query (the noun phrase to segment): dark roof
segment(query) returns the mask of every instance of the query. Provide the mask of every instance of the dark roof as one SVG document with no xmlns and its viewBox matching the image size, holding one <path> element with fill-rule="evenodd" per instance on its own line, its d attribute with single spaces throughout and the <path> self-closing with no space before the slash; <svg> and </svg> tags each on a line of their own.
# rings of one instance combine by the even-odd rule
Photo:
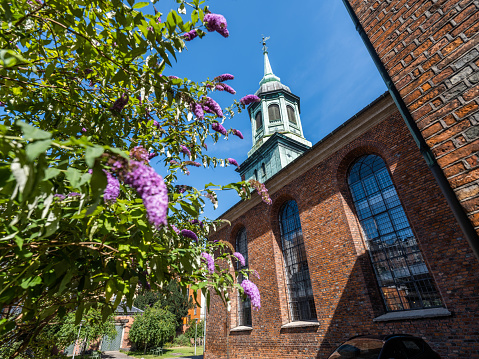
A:
<svg viewBox="0 0 479 359">
<path fill-rule="evenodd" d="M 120 304 L 115 311 L 115 313 L 120 314 L 128 314 L 143 313 L 144 311 L 134 306 L 130 307 L 127 307 L 121 304 Z"/>
</svg>

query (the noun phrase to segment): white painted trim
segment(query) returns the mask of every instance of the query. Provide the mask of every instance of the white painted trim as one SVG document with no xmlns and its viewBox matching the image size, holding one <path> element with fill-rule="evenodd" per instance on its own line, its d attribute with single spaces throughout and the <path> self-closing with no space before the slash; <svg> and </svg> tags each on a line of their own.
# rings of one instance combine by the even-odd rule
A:
<svg viewBox="0 0 479 359">
<path fill-rule="evenodd" d="M 247 326 L 238 326 L 229 330 L 231 331 L 229 332 L 233 332 L 248 331 L 252 331 L 253 329 L 253 327 Z"/>
<path fill-rule="evenodd" d="M 445 308 L 431 308 L 429 309 L 424 309 L 414 310 L 395 312 L 391 312 L 380 316 L 373 319 L 373 322 L 383 322 L 401 320 L 421 319 L 437 317 L 443 317 L 450 316 L 453 314 Z"/>
<path fill-rule="evenodd" d="M 120 345 L 120 350 L 123 346 L 121 345 L 123 344 L 124 336 L 125 328 L 125 324 L 122 324 L 122 331 Z"/>
<path fill-rule="evenodd" d="M 281 329 L 292 328 L 309 327 L 318 326 L 321 324 L 317 321 L 295 321 L 283 325 L 282 324 Z"/>
</svg>

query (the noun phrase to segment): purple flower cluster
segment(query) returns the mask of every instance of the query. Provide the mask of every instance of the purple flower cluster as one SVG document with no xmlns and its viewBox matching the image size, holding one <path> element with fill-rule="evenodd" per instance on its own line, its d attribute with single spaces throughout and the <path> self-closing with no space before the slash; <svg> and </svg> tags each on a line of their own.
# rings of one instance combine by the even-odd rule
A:
<svg viewBox="0 0 479 359">
<path fill-rule="evenodd" d="M 183 35 L 184 40 L 186 41 L 190 41 L 197 37 L 198 35 L 196 29 L 193 29 Z"/>
<path fill-rule="evenodd" d="M 168 76 L 168 78 L 173 79 L 179 79 L 179 77 L 173 75 L 169 75 L 171 76 Z"/>
<path fill-rule="evenodd" d="M 187 238 L 194 239 L 192 240 L 198 241 L 198 237 L 197 236 L 193 231 L 185 229 L 184 229 L 182 230 L 181 231 L 181 235 Z"/>
<path fill-rule="evenodd" d="M 259 273 L 255 270 L 254 269 L 253 273 L 259 280 L 260 278 Z"/>
<path fill-rule="evenodd" d="M 205 97 L 203 101 L 203 110 L 208 113 L 212 113 L 216 114 L 217 117 L 223 117 L 223 112 L 220 106 L 217 102 L 212 99 L 208 97 Z"/>
<path fill-rule="evenodd" d="M 198 224 L 202 229 L 204 226 L 203 222 L 197 219 L 194 219 L 189 222 L 192 224 Z"/>
<path fill-rule="evenodd" d="M 191 190 L 192 188 L 191 186 L 183 185 L 176 185 L 175 188 L 177 189 L 178 193 L 182 194 L 183 193 L 188 190 Z"/>
<path fill-rule="evenodd" d="M 233 255 L 240 263 L 242 267 L 243 266 L 244 268 L 246 261 L 245 263 L 245 259 L 244 257 L 241 253 L 237 252 L 234 252 Z"/>
<path fill-rule="evenodd" d="M 214 122 L 212 125 L 212 129 L 217 132 L 222 133 L 220 134 L 226 135 L 227 133 L 226 129 L 218 122 Z"/>
<path fill-rule="evenodd" d="M 252 179 L 251 179 L 248 181 L 252 187 L 256 189 L 258 193 L 262 198 L 263 202 L 264 202 L 270 205 L 272 204 L 272 201 L 270 197 L 269 196 L 268 191 L 264 185 L 264 184 L 256 180 Z"/>
<path fill-rule="evenodd" d="M 85 133 L 86 131 L 87 133 L 87 129 L 83 127 L 81 130 L 81 132 Z"/>
<path fill-rule="evenodd" d="M 180 145 L 180 152 L 181 152 L 188 156 L 189 157 L 191 157 L 191 153 L 189 149 L 185 146 L 184 145 Z"/>
<path fill-rule="evenodd" d="M 128 94 L 124 93 L 120 98 L 118 98 L 110 108 L 110 111 L 119 112 L 117 113 L 121 112 L 128 102 L 129 101 L 129 97 Z"/>
<path fill-rule="evenodd" d="M 223 82 L 228 80 L 232 80 L 234 79 L 234 75 L 230 74 L 223 74 L 214 78 L 214 81 L 219 82 Z"/>
<path fill-rule="evenodd" d="M 257 287 L 254 283 L 247 279 L 246 279 L 242 281 L 241 285 L 244 290 L 245 294 L 250 298 L 252 306 L 256 308 L 257 310 L 261 308 L 261 300 L 260 293 Z"/>
<path fill-rule="evenodd" d="M 191 102 L 193 103 L 190 103 L 190 108 L 191 112 L 195 115 L 196 118 L 200 119 L 204 119 L 204 114 L 203 107 L 199 104 L 195 102 Z"/>
<path fill-rule="evenodd" d="M 140 146 L 137 146 L 130 150 L 130 158 L 135 159 L 142 162 L 147 163 L 149 162 L 149 153 L 144 147 Z"/>
<path fill-rule="evenodd" d="M 216 194 L 213 192 L 207 192 L 204 196 L 209 199 L 210 199 L 210 200 L 214 206 L 216 206 L 218 202 L 217 199 Z"/>
<path fill-rule="evenodd" d="M 158 121 L 154 120 L 153 122 L 153 126 L 157 128 L 158 129 L 160 129 L 160 125 Z"/>
<path fill-rule="evenodd" d="M 56 198 L 60 201 L 64 200 L 66 197 L 65 195 L 61 194 L 56 194 L 55 193 L 54 198 Z"/>
<path fill-rule="evenodd" d="M 131 171 L 124 175 L 125 183 L 133 187 L 142 198 L 150 223 L 158 227 L 167 223 L 168 195 L 166 186 L 161 176 L 156 173 L 154 169 L 141 162 L 135 161 L 134 160 L 129 162 Z"/>
<path fill-rule="evenodd" d="M 120 184 L 117 178 L 112 175 L 109 171 L 103 170 L 106 175 L 107 179 L 107 185 L 104 191 L 103 197 L 105 203 L 115 203 L 120 193 Z"/>
<path fill-rule="evenodd" d="M 213 32 L 211 31 L 216 31 L 224 37 L 228 37 L 229 33 L 227 29 L 227 24 L 226 20 L 223 15 L 210 13 L 205 15 L 203 20 L 208 31 Z"/>
<path fill-rule="evenodd" d="M 241 139 L 243 139 L 244 138 L 242 133 L 240 133 L 242 132 L 236 129 L 232 129 L 232 133 L 237 136 Z"/>
<path fill-rule="evenodd" d="M 208 270 L 210 274 L 213 274 L 215 270 L 214 259 L 211 255 L 205 252 L 202 252 L 201 255 L 206 261 L 207 263 Z"/>
<path fill-rule="evenodd" d="M 175 225 L 171 224 L 171 227 L 176 234 L 180 234 L 180 231 Z"/>
<path fill-rule="evenodd" d="M 68 197 L 80 197 L 81 195 L 80 193 L 74 192 L 70 192 L 68 195 Z"/>
<path fill-rule="evenodd" d="M 260 102 L 261 100 L 258 96 L 250 94 L 251 95 L 247 95 L 240 99 L 240 103 L 244 105 L 248 105 L 251 103 Z"/>
<path fill-rule="evenodd" d="M 236 94 L 236 91 L 230 86 L 226 84 L 222 83 L 218 83 L 215 87 L 217 91 L 225 91 L 231 94 Z"/>
<path fill-rule="evenodd" d="M 148 156 L 149 161 L 150 160 L 158 156 L 158 153 L 154 152 L 150 152 Z"/>
<path fill-rule="evenodd" d="M 239 165 L 237 161 L 235 159 L 231 158 L 227 158 L 227 161 L 231 164 L 236 166 L 239 167 Z"/>
<path fill-rule="evenodd" d="M 187 165 L 191 165 L 197 167 L 201 167 L 201 164 L 195 161 L 185 161 L 184 164 Z"/>
</svg>

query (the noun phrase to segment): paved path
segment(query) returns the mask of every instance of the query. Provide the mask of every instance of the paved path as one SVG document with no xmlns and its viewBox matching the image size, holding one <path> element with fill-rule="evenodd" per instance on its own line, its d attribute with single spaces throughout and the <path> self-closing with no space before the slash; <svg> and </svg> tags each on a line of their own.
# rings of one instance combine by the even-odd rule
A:
<svg viewBox="0 0 479 359">
<path fill-rule="evenodd" d="M 108 351 L 103 354 L 102 355 L 102 359 L 128 359 L 126 358 L 132 359 L 133 357 L 127 355 L 127 354 L 119 352 L 120 351 Z M 198 355 L 200 356 L 177 356 L 169 358 L 164 358 L 167 359 L 174 359 L 178 358 L 189 359 L 203 359 L 203 355 Z"/>
</svg>

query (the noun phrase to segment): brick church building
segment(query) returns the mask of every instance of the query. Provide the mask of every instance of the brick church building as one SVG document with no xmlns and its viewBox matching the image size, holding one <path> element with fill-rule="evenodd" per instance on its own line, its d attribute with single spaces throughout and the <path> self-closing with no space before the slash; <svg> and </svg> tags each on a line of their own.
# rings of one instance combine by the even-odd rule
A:
<svg viewBox="0 0 479 359">
<path fill-rule="evenodd" d="M 303 131 L 300 115 L 300 99 L 274 75 L 265 49 L 265 73 L 257 93 L 262 102 L 248 106 L 254 143 L 239 171 L 243 178 L 266 182 L 273 205 L 265 204 L 257 194 L 251 200 L 237 203 L 220 217 L 231 221 L 209 237 L 226 240 L 245 256 L 247 267 L 258 270 L 262 278 L 250 278 L 261 291 L 261 308 L 258 312 L 232 292 L 231 312 L 227 310 L 218 298 L 213 297 L 207 321 L 205 358 L 327 358 L 336 346 L 354 335 L 404 333 L 422 337 L 444 358 L 479 358 L 479 261 L 477 255 L 477 196 L 476 185 L 477 161 L 475 133 L 478 104 L 474 74 L 478 71 L 477 2 L 469 1 L 344 1 L 375 58 L 389 90 L 312 147 Z M 414 33 L 417 39 L 396 58 L 403 43 L 410 41 L 395 29 L 386 35 L 385 23 L 394 17 L 396 26 L 407 23 L 410 35 L 415 21 L 431 21 L 416 28 L 425 33 L 449 14 L 451 18 L 442 32 L 437 28 L 429 37 Z M 431 69 L 440 78 L 432 80 L 424 76 L 425 62 L 438 57 Z M 461 39 L 463 46 L 451 47 L 455 36 Z M 466 31 L 476 23 L 476 32 Z M 452 91 L 459 83 L 463 91 Z M 381 50 L 386 45 L 393 54 Z M 410 54 L 413 64 L 405 60 Z"/>
</svg>

